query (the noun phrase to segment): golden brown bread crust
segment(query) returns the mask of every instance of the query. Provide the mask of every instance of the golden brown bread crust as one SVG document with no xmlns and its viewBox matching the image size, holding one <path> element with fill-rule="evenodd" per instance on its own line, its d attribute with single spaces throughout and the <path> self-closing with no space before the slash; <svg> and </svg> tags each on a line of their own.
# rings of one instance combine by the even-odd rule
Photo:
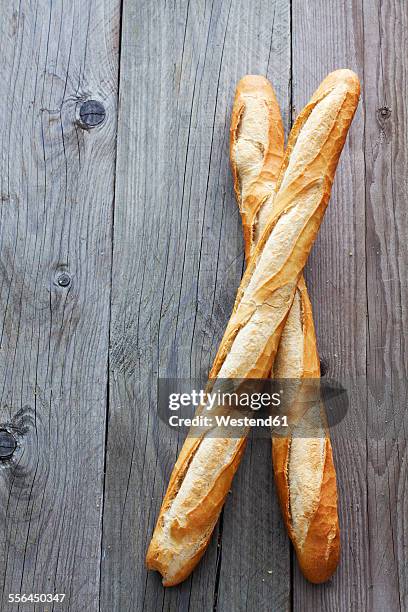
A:
<svg viewBox="0 0 408 612">
<path fill-rule="evenodd" d="M 316 236 L 328 202 L 335 171 L 346 136 L 357 106 L 360 90 L 358 78 L 351 70 L 339 70 L 326 77 L 296 120 L 291 132 L 278 181 L 272 216 L 269 220 L 254 250 L 240 285 L 234 307 L 234 312 L 230 320 L 214 361 L 210 375 L 211 379 L 216 378 L 240 331 L 248 322 L 260 306 L 268 302 L 269 296 L 283 287 L 291 287 L 289 296 L 284 296 L 287 308 L 279 327 L 253 363 L 248 377 L 262 378 L 270 372 L 278 346 L 282 329 L 299 279 Z M 264 278 L 256 272 L 268 267 L 267 262 L 268 251 L 265 247 L 279 221 L 300 202 L 306 202 L 308 197 L 314 205 L 313 211 L 303 220 L 300 233 L 279 269 L 269 276 Z M 314 154 L 314 146 L 310 146 L 312 153 L 298 172 L 294 171 L 287 173 L 291 157 L 303 128 L 315 108 L 333 93 L 338 94 L 333 97 L 333 112 L 323 119 L 327 123 L 323 141 Z M 245 299 L 248 288 L 251 288 L 249 299 Z M 258 282 L 251 284 L 254 276 Z"/>
<path fill-rule="evenodd" d="M 177 534 L 181 542 L 184 535 L 189 536 L 194 530 L 203 535 L 202 542 L 192 557 L 173 574 L 168 578 L 169 568 L 173 560 L 174 552 L 164 548 L 160 542 L 159 533 L 161 521 L 179 487 L 179 482 L 186 470 L 189 462 L 194 455 L 194 451 L 200 443 L 200 438 L 187 438 L 173 470 L 166 494 L 162 504 L 156 528 L 147 552 L 146 561 L 148 569 L 159 571 L 163 577 L 163 587 L 173 586 L 185 580 L 193 570 L 200 560 L 208 546 L 213 529 L 218 518 L 231 485 L 232 480 L 239 465 L 246 445 L 246 437 L 236 441 L 236 450 L 230 463 L 224 466 L 219 478 L 215 481 L 212 489 L 202 500 L 200 506 L 190 513 L 191 522 L 187 531 L 180 529 Z"/>
<path fill-rule="evenodd" d="M 279 107 L 274 91 L 270 83 L 265 77 L 258 75 L 247 75 L 240 80 L 237 86 L 231 118 L 230 139 L 230 157 L 235 193 L 241 214 L 244 237 L 244 244 L 246 260 L 248 260 L 254 247 L 255 229 L 257 215 L 265 200 L 274 189 L 277 181 L 282 163 L 284 151 L 284 130 Z M 242 199 L 242 189 L 243 171 L 237 160 L 238 153 L 236 150 L 248 103 L 257 100 L 259 104 L 252 114 L 259 117 L 263 105 L 265 109 L 266 119 L 266 128 L 258 124 L 258 130 L 249 130 L 247 141 L 255 149 L 263 149 L 262 161 L 260 169 L 248 170 L 248 185 L 246 197 Z M 263 134 L 266 142 L 257 142 L 255 137 Z M 253 194 L 253 182 L 251 185 L 251 177 L 256 183 L 256 192 Z M 251 154 L 251 149 L 248 145 L 246 162 Z"/>
<path fill-rule="evenodd" d="M 300 567 L 305 577 L 313 583 L 319 583 L 327 581 L 335 570 L 338 564 L 340 549 L 340 535 L 337 508 L 337 495 L 336 476 L 330 439 L 323 404 L 320 411 L 324 435 L 324 453 L 321 484 L 318 499 L 313 513 L 308 518 L 309 523 L 305 542 L 300 546 L 298 535 L 293 527 L 290 506 L 290 497 L 289 462 L 292 440 L 291 436 L 285 437 L 274 436 L 272 446 L 273 462 L 276 486 L 285 524 L 296 551 Z M 300 285 L 302 305 L 304 344 L 303 363 L 304 367 L 303 378 L 320 378 L 320 370 L 311 305 L 303 280 Z M 313 439 L 305 439 L 306 451 L 313 452 Z"/>
<path fill-rule="evenodd" d="M 177 571 L 169 577 L 169 568 L 172 564 L 172 551 L 167 550 L 160 541 L 161 531 L 161 523 L 179 489 L 190 463 L 202 440 L 202 438 L 187 438 L 173 470 L 166 494 L 162 504 L 156 528 L 147 552 L 146 561 L 148 568 L 158 570 L 163 576 L 163 586 L 172 586 L 182 581 L 189 575 L 201 558 L 207 548 L 213 527 L 217 520 L 246 445 L 246 438 L 235 439 L 235 448 L 231 460 L 224 465 L 222 472 L 214 482 L 214 488 L 201 499 L 199 509 L 193 516 L 191 512 L 188 532 L 198 528 L 202 534 L 208 533 L 194 555 Z M 278 104 L 272 87 L 264 77 L 253 76 L 242 80 L 237 89 L 237 96 L 238 105 L 234 103 L 231 132 L 237 133 L 248 96 L 260 89 L 265 106 L 268 125 L 268 145 L 265 149 L 260 173 L 257 173 L 257 185 L 264 190 L 265 196 L 269 195 L 271 182 L 273 187 L 277 179 L 283 156 L 284 133 Z M 245 212 L 241 211 L 243 219 L 247 219 L 247 227 L 253 227 L 257 212 L 259 197 L 253 198 L 254 208 L 250 202 Z M 234 182 L 239 179 L 233 169 Z M 218 502 L 214 503 L 214 493 Z"/>
<path fill-rule="evenodd" d="M 310 582 L 319 583 L 327 581 L 335 570 L 338 564 L 340 548 L 340 536 L 337 513 L 337 494 L 336 479 L 331 448 L 330 439 L 325 437 L 325 458 L 319 503 L 310 523 L 305 543 L 299 548 L 297 536 L 292 527 L 289 498 L 289 488 L 287 475 L 291 438 L 275 438 L 273 442 L 273 455 L 275 479 L 285 524 L 295 548 L 299 564 L 303 574 Z"/>
<path fill-rule="evenodd" d="M 318 500 L 312 516 L 308 516 L 308 527 L 306 540 L 301 545 L 298 531 L 292 526 L 290 507 L 290 497 L 289 462 L 291 439 L 275 437 L 273 448 L 274 468 L 278 494 L 286 526 L 295 547 L 301 568 L 306 578 L 313 582 L 325 582 L 331 575 L 337 566 L 339 557 L 339 529 L 337 509 L 337 492 L 335 472 L 331 445 L 328 430 L 324 427 L 325 433 L 324 456 L 323 461 L 315 466 L 317 470 L 322 469 L 322 479 L 318 494 Z M 234 104 L 230 152 L 235 191 L 242 217 L 247 260 L 255 248 L 254 231 L 255 215 L 248 216 L 247 210 L 259 212 L 264 205 L 271 182 L 276 182 L 277 174 L 266 185 L 261 171 L 258 178 L 254 177 L 244 199 L 242 195 L 240 173 L 245 174 L 247 166 L 237 163 L 236 151 L 237 147 L 237 116 L 242 117 L 243 97 L 240 92 L 250 90 L 251 96 L 263 98 L 268 90 L 261 76 L 257 82 L 252 76 L 243 78 L 238 86 Z M 298 344 L 302 352 L 301 358 L 297 359 L 296 346 L 283 346 L 286 340 L 294 340 L 283 334 L 278 350 L 277 359 L 281 376 L 293 377 L 294 361 L 301 370 L 301 376 L 305 378 L 320 377 L 320 367 L 311 306 L 303 276 L 298 283 L 301 305 L 302 322 L 298 332 L 304 336 Z M 308 454 L 315 452 L 315 440 L 306 440 L 305 449 Z M 274 146 L 283 148 L 283 139 L 278 139 Z M 325 426 L 324 406 L 321 406 L 321 419 Z M 289 317 L 294 309 L 293 304 Z M 275 100 L 272 92 L 271 99 Z"/>
<path fill-rule="evenodd" d="M 328 81 L 326 89 L 321 87 L 295 125 L 296 132 L 291 141 L 294 150 L 297 141 L 310 135 L 302 133 L 302 128 L 318 104 L 317 115 L 330 137 L 319 143 L 307 168 L 302 170 L 306 180 L 296 177 L 296 167 L 281 178 L 282 186 L 276 198 L 276 211 L 259 241 L 239 289 L 234 312 L 217 355 L 209 378 L 264 378 L 271 370 L 283 327 L 306 259 L 318 230 L 328 199 L 335 169 L 357 101 L 356 83 L 340 77 L 340 84 Z M 222 444 L 204 437 L 197 440 L 187 439 L 171 480 L 146 559 L 148 567 L 162 572 L 165 585 L 175 584 L 186 577 L 198 561 L 205 549 L 242 454 L 244 440 L 221 440 Z M 218 463 L 218 470 L 209 484 L 207 478 L 197 475 L 208 466 L 212 471 Z M 295 155 L 300 161 L 308 146 L 303 142 Z M 320 102 L 334 90 L 332 110 L 331 99 L 320 107 Z M 190 508 L 198 510 L 191 522 Z M 333 134 L 336 140 L 334 146 L 331 140 Z M 201 523 L 197 531 L 197 517 Z"/>
<path fill-rule="evenodd" d="M 315 583 L 325 582 L 337 568 L 340 550 L 340 539 L 337 509 L 337 492 L 335 471 L 331 444 L 327 430 L 323 406 L 321 416 L 326 432 L 324 451 L 324 464 L 319 503 L 311 519 L 306 539 L 301 548 L 292 529 L 292 519 L 290 513 L 288 468 L 290 451 L 290 439 L 274 439 L 273 444 L 273 460 L 278 492 L 286 526 L 294 544 L 301 569 L 307 579 Z M 304 363 L 307 367 L 303 376 L 308 377 L 320 376 L 318 365 L 318 356 L 310 301 L 304 285 L 301 289 L 304 321 L 303 326 L 305 337 L 305 350 Z M 314 96 L 320 96 L 323 89 L 334 84 L 339 77 L 344 79 L 350 87 L 351 104 L 348 111 L 351 113 L 350 122 L 357 106 L 360 90 L 358 79 L 355 74 L 350 71 L 343 70 L 332 73 L 325 79 Z M 282 179 L 295 143 L 292 130 L 283 164 L 279 183 Z M 331 145 L 335 147 L 342 137 L 336 125 Z M 296 134 L 297 127 L 302 121 L 302 114 L 310 112 L 307 106 L 296 122 L 294 128 Z M 308 175 L 310 169 L 306 168 Z M 313 173 L 309 176 L 312 180 Z"/>
</svg>

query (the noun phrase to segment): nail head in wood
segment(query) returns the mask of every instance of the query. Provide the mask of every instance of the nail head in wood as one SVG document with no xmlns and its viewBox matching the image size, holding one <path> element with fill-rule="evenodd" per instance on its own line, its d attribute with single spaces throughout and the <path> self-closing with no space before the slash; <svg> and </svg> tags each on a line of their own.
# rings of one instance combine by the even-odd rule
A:
<svg viewBox="0 0 408 612">
<path fill-rule="evenodd" d="M 71 282 L 71 278 L 69 274 L 65 272 L 61 273 L 57 276 L 57 284 L 62 287 L 67 287 L 69 286 Z"/>
<path fill-rule="evenodd" d="M 99 125 L 105 120 L 106 112 L 104 106 L 98 101 L 91 99 L 82 103 L 79 110 L 79 116 L 81 125 L 86 129 L 90 129 Z"/>
<path fill-rule="evenodd" d="M 0 429 L 0 460 L 9 459 L 13 454 L 17 446 L 17 443 L 13 435 L 8 430 Z"/>
</svg>

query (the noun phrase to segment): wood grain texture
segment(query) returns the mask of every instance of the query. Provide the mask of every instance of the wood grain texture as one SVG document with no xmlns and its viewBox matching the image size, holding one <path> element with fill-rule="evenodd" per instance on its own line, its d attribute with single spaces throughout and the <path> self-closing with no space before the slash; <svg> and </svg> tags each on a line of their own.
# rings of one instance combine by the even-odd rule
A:
<svg viewBox="0 0 408 612">
<path fill-rule="evenodd" d="M 119 2 L 90 0 L 86 7 L 78 0 L 69 2 L 38 0 L 31 2 L 2 2 L 0 47 L 2 56 L 0 104 L 1 140 L 0 270 L 0 424 L 8 424 L 18 437 L 18 449 L 0 471 L 0 550 L 1 610 L 34 610 L 34 605 L 7 605 L 8 593 L 66 593 L 65 604 L 50 604 L 48 610 L 98 610 L 100 574 L 101 538 L 110 292 L 112 211 L 116 141 L 116 113 L 119 25 Z M 76 125 L 77 105 L 89 96 L 102 101 L 108 113 L 104 125 L 86 133 Z M 59 272 L 68 271 L 72 281 L 64 288 L 55 282 Z"/>
<path fill-rule="evenodd" d="M 102 572 L 103 580 L 103 610 L 212 610 L 215 598 L 218 610 L 244 609 L 281 610 L 289 607 L 289 550 L 271 484 L 270 448 L 250 450 L 226 507 L 223 534 L 216 530 L 207 554 L 191 578 L 179 587 L 163 590 L 158 574 L 146 573 L 143 563 L 146 549 L 181 441 L 173 438 L 156 417 L 156 389 L 158 376 L 199 377 L 207 374 L 229 316 L 243 268 L 243 248 L 239 215 L 233 195 L 228 154 L 230 112 L 237 81 L 247 72 L 267 74 L 273 81 L 284 109 L 288 110 L 289 60 L 289 8 L 286 2 L 259 0 L 252 2 L 191 1 L 171 3 L 124 3 L 123 20 L 114 247 L 110 372 L 111 379 Z M 257 564 L 249 574 L 248 565 L 239 563 L 243 556 Z M 264 483 L 268 473 L 268 487 L 250 487 L 258 477 Z M 268 536 L 259 528 L 264 520 Z M 252 520 L 258 508 L 260 513 L 257 522 Z"/>
<path fill-rule="evenodd" d="M 406 431 L 408 327 L 407 109 L 408 7 L 398 0 L 312 0 L 230 0 L 123 1 L 121 49 L 119 0 L 2 2 L 0 37 L 2 88 L 0 94 L 1 159 L 0 224 L 0 428 L 7 426 L 19 442 L 12 458 L 0 462 L 0 610 L 33 610 L 39 608 L 6 604 L 8 593 L 66 592 L 66 601 L 50 610 L 240 611 L 401 611 L 408 608 L 406 531 L 408 527 Z M 285 128 L 306 102 L 323 77 L 340 66 L 354 69 L 362 80 L 362 99 L 340 162 L 327 215 L 307 267 L 306 276 L 314 308 L 320 353 L 328 366 L 327 376 L 359 383 L 351 388 L 349 415 L 332 433 L 339 483 L 342 553 L 340 568 L 330 583 L 316 587 L 305 582 L 292 556 L 275 497 L 268 440 L 250 442 L 209 549 L 193 576 L 179 587 L 163 590 L 158 575 L 144 571 L 144 555 L 181 441 L 156 419 L 157 377 L 206 377 L 229 316 L 243 268 L 242 232 L 228 164 L 228 121 L 238 78 L 253 71 L 270 77 L 283 110 Z M 79 106 L 89 98 L 103 103 L 106 119 L 88 132 L 79 121 Z M 116 129 L 119 53 L 121 57 L 119 135 Z M 70 284 L 61 287 L 56 280 L 63 271 L 69 274 Z"/>
<path fill-rule="evenodd" d="M 316 1 L 308 4 L 293 0 L 293 101 L 298 110 L 319 81 L 329 71 L 343 66 L 356 70 L 362 81 L 362 99 L 338 171 L 329 211 L 309 262 L 307 277 L 313 301 L 320 351 L 329 363 L 329 375 L 345 380 L 356 379 L 359 388 L 350 394 L 350 415 L 332 436 L 338 472 L 342 542 L 342 554 L 339 568 L 331 583 L 317 588 L 306 584 L 295 567 L 293 602 L 295 610 L 402 610 L 406 608 L 406 553 L 402 544 L 407 517 L 405 496 L 406 468 L 404 420 L 398 420 L 406 394 L 406 363 L 407 345 L 402 333 L 406 320 L 406 272 L 408 261 L 406 241 L 401 240 L 406 231 L 406 131 L 405 112 L 401 107 L 401 83 L 406 83 L 406 7 L 401 3 L 348 1 L 344 3 Z M 402 109 L 395 124 L 393 114 L 385 119 L 378 113 L 383 106 Z"/>
<path fill-rule="evenodd" d="M 408 359 L 407 315 L 408 289 L 407 281 L 408 259 L 407 181 L 408 167 L 407 141 L 408 129 L 405 96 L 408 79 L 407 63 L 408 53 L 407 27 L 408 23 L 408 5 L 404 3 L 386 1 L 372 4 L 367 2 L 364 6 L 364 77 L 366 85 L 365 108 L 366 216 L 366 251 L 368 307 L 367 344 L 368 415 L 369 430 L 367 456 L 368 460 L 368 520 L 370 587 L 370 608 L 374 610 L 406 610 L 408 606 L 407 586 L 408 582 L 406 541 L 408 516 L 406 491 L 407 481 L 407 420 L 406 416 Z"/>
</svg>

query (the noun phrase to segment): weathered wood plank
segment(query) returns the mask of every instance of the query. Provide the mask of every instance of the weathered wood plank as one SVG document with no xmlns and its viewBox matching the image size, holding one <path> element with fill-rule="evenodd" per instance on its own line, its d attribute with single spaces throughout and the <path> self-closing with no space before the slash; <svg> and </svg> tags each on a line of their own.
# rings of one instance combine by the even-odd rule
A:
<svg viewBox="0 0 408 612">
<path fill-rule="evenodd" d="M 0 102 L 1 139 L 0 272 L 0 425 L 7 424 L 18 438 L 18 449 L 0 471 L 0 570 L 2 610 L 19 608 L 6 604 L 9 593 L 66 593 L 65 604 L 55 604 L 55 610 L 97 610 L 99 605 L 101 538 L 110 292 L 112 210 L 116 132 L 117 67 L 120 1 L 91 0 L 87 3 L 37 0 L 33 2 L 1 2 L 0 52 L 2 58 Z M 77 106 L 89 96 L 102 102 L 106 110 L 106 122 L 88 132 L 77 125 Z M 34 606 L 25 603 L 24 610 L 34 610 Z M 69 276 L 56 281 L 63 271 Z"/>
<path fill-rule="evenodd" d="M 157 575 L 144 571 L 144 556 L 180 442 L 159 423 L 155 414 L 157 376 L 188 377 L 206 375 L 229 317 L 243 266 L 243 248 L 239 216 L 233 196 L 228 157 L 229 119 L 237 79 L 247 72 L 259 72 L 272 78 L 288 121 L 289 63 L 289 8 L 285 2 L 260 0 L 250 3 L 190 0 L 171 4 L 124 2 L 114 246 L 111 341 L 111 385 L 103 543 L 103 610 L 212 610 L 216 589 L 218 610 L 231 610 L 245 590 L 249 610 L 260 602 L 259 589 L 264 597 L 263 609 L 286 609 L 289 598 L 289 550 L 272 491 L 269 445 L 250 450 L 234 486 L 234 493 L 226 508 L 221 555 L 217 560 L 217 532 L 200 566 L 189 580 L 178 588 L 163 590 Z M 244 556 L 255 564 L 250 575 L 230 571 Z M 269 481 L 263 489 L 251 486 L 257 479 Z M 251 520 L 259 507 L 259 520 Z"/>
<path fill-rule="evenodd" d="M 367 364 L 369 425 L 371 434 L 368 449 L 368 488 L 370 587 L 370 608 L 374 610 L 406 610 L 408 605 L 406 527 L 408 517 L 406 492 L 407 430 L 406 418 L 408 354 L 407 321 L 408 287 L 407 283 L 408 255 L 407 181 L 408 165 L 407 143 L 408 129 L 405 94 L 408 81 L 408 42 L 406 34 L 408 23 L 408 4 L 388 1 L 379 3 L 364 2 L 365 153 L 366 171 L 366 237 L 368 312 Z"/>
<path fill-rule="evenodd" d="M 406 322 L 406 268 L 408 261 L 406 242 L 402 239 L 407 229 L 405 209 L 406 195 L 405 180 L 407 161 L 402 143 L 406 138 L 405 114 L 398 113 L 402 103 L 401 86 L 407 79 L 405 60 L 407 56 L 405 30 L 408 12 L 403 3 L 337 2 L 318 1 L 306 4 L 295 0 L 293 4 L 293 50 L 294 102 L 298 111 L 323 76 L 337 67 L 350 67 L 357 71 L 362 81 L 362 98 L 338 172 L 329 211 L 309 264 L 307 276 L 314 304 L 320 351 L 329 360 L 329 375 L 346 379 L 359 377 L 360 397 L 352 396 L 351 409 L 356 429 L 339 428 L 334 443 L 339 482 L 342 547 L 341 566 L 330 584 L 317 587 L 306 584 L 297 571 L 294 584 L 294 609 L 359 610 L 400 610 L 406 608 L 406 554 L 402 543 L 406 518 L 404 457 L 406 441 L 403 424 L 395 422 L 397 381 L 406 375 L 407 344 L 400 332 Z M 393 114 L 379 119 L 378 109 L 389 105 Z M 391 374 L 395 397 L 385 390 Z"/>
</svg>

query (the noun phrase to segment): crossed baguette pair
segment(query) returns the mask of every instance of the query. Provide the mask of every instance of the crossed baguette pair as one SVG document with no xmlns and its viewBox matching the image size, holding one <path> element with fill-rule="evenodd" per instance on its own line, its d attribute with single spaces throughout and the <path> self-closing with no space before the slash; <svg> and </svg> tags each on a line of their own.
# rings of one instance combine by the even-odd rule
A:
<svg viewBox="0 0 408 612">
<path fill-rule="evenodd" d="M 212 381 L 248 378 L 319 378 L 320 370 L 311 307 L 302 273 L 327 205 L 339 157 L 358 102 L 360 89 L 357 76 L 349 70 L 338 70 L 328 75 L 297 119 L 291 131 L 285 153 L 282 121 L 277 101 L 270 83 L 262 77 L 246 76 L 238 84 L 232 115 L 230 152 L 235 191 L 243 223 L 247 267 L 239 288 L 233 312 L 210 373 Z M 246 436 L 235 438 L 211 436 L 187 437 L 173 471 L 146 558 L 147 567 L 162 573 L 164 586 L 172 586 L 184 580 L 192 571 L 205 551 L 244 451 Z M 286 526 L 305 577 L 313 583 L 325 582 L 332 574 L 338 563 L 340 546 L 335 469 L 323 406 L 319 402 L 312 409 L 313 436 L 272 437 L 272 450 L 276 487 Z"/>
</svg>

